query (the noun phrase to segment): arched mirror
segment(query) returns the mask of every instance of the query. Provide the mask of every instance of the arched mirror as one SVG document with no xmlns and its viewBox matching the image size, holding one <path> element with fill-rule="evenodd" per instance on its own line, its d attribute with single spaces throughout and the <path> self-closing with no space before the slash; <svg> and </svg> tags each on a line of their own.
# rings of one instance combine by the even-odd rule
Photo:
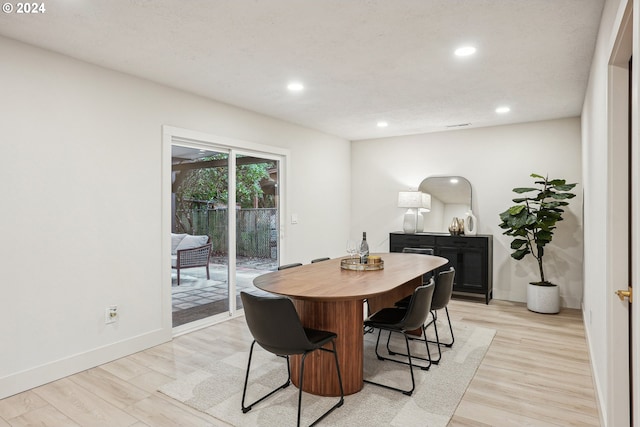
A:
<svg viewBox="0 0 640 427">
<path fill-rule="evenodd" d="M 438 176 L 427 178 L 422 181 L 418 190 L 431 195 L 431 211 L 423 213 L 424 221 L 424 232 L 444 232 L 448 233 L 448 228 L 453 217 L 464 218 L 466 213 L 472 209 L 472 190 L 470 182 L 466 178 L 459 176 Z"/>
</svg>

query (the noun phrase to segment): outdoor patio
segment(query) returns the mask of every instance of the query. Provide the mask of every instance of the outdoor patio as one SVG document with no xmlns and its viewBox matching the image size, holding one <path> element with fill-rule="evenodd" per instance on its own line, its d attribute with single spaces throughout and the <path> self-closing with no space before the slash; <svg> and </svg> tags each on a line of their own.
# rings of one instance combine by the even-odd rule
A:
<svg viewBox="0 0 640 427">
<path fill-rule="evenodd" d="M 210 264 L 210 279 L 206 280 L 206 271 L 204 267 L 182 270 L 180 274 L 180 286 L 177 286 L 177 276 L 176 271 L 172 269 L 172 300 L 173 322 L 174 327 L 217 314 L 227 312 L 229 308 L 228 303 L 227 277 L 228 273 L 227 269 L 226 258 L 212 256 Z M 267 294 L 253 286 L 253 279 L 258 276 L 277 269 L 277 261 L 269 258 L 238 258 L 236 262 L 236 283 L 237 307 L 242 307 L 239 295 L 241 291 L 259 295 Z"/>
</svg>

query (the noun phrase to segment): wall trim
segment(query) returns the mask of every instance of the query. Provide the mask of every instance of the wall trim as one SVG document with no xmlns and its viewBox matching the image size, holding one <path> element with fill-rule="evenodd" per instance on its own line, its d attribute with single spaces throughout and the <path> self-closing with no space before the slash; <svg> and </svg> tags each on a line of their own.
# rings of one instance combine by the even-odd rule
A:
<svg viewBox="0 0 640 427">
<path fill-rule="evenodd" d="M 85 352 L 77 354 L 0 378 L 0 400 L 8 397 L 68 376 L 112 361 L 172 340 L 171 329 L 158 329 L 123 341 L 113 343 Z"/>
<path fill-rule="evenodd" d="M 587 344 L 587 348 L 589 359 L 594 389 L 596 396 L 596 403 L 600 419 L 600 426 L 607 427 L 606 418 L 606 407 L 601 404 L 606 400 L 598 376 L 596 375 L 597 371 L 592 355 L 594 354 L 590 334 L 590 330 L 587 326 L 587 321 L 588 317 L 585 308 L 583 303 L 581 307 L 583 323 L 585 333 L 585 337 Z"/>
</svg>

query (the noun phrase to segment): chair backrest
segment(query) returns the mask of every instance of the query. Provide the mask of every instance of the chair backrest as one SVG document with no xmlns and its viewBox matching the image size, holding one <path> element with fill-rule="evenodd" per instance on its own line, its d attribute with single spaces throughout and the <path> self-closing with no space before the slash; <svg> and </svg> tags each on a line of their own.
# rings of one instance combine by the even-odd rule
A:
<svg viewBox="0 0 640 427">
<path fill-rule="evenodd" d="M 455 273 L 455 269 L 451 266 L 450 269 L 439 273 L 436 280 L 434 294 L 432 299 L 431 308 L 433 310 L 439 310 L 446 307 L 451 299 L 453 288 Z"/>
<path fill-rule="evenodd" d="M 424 325 L 431 309 L 431 304 L 435 286 L 432 278 L 427 285 L 421 285 L 415 289 L 408 306 L 404 317 L 400 323 L 402 328 L 405 330 L 412 330 L 420 328 Z"/>
<path fill-rule="evenodd" d="M 282 270 L 295 267 L 302 266 L 302 263 L 293 263 L 289 264 L 283 265 L 277 267 L 278 270 Z"/>
<path fill-rule="evenodd" d="M 401 251 L 404 253 L 412 253 L 426 255 L 434 255 L 434 249 L 432 248 L 420 248 L 406 247 Z M 423 284 L 428 284 L 430 280 L 433 276 L 433 272 L 429 272 L 423 275 Z"/>
<path fill-rule="evenodd" d="M 416 248 L 406 247 L 401 251 L 404 253 L 412 253 L 428 255 L 434 255 L 434 249 L 432 248 Z"/>
<path fill-rule="evenodd" d="M 329 260 L 331 259 L 328 257 L 320 257 L 322 258 L 318 258 L 311 260 L 311 263 L 315 263 L 324 261 Z"/>
<path fill-rule="evenodd" d="M 283 297 L 265 297 L 252 295 L 241 291 L 241 297 L 247 325 L 255 341 L 263 348 L 272 353 L 280 355 L 300 354 L 315 348 L 309 341 L 291 299 Z"/>
</svg>

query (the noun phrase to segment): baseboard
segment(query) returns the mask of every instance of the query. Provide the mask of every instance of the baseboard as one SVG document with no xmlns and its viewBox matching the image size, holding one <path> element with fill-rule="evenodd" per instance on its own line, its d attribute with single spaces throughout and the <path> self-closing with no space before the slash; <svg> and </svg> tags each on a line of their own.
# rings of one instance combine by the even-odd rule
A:
<svg viewBox="0 0 640 427">
<path fill-rule="evenodd" d="M 599 379 L 595 374 L 596 370 L 594 365 L 594 361 L 592 356 L 593 352 L 590 335 L 590 330 L 588 327 L 584 304 L 581 304 L 581 308 L 586 341 L 588 350 L 594 389 L 596 393 L 596 402 L 600 419 L 600 426 L 606 427 L 605 421 L 607 417 L 605 412 L 606 408 L 602 403 L 604 398 L 602 394 L 602 388 Z"/>
<path fill-rule="evenodd" d="M 171 330 L 158 329 L 126 340 L 114 343 L 85 352 L 71 356 L 0 378 L 0 399 L 8 397 L 65 377 L 77 373 L 166 342 L 172 339 Z"/>
</svg>

